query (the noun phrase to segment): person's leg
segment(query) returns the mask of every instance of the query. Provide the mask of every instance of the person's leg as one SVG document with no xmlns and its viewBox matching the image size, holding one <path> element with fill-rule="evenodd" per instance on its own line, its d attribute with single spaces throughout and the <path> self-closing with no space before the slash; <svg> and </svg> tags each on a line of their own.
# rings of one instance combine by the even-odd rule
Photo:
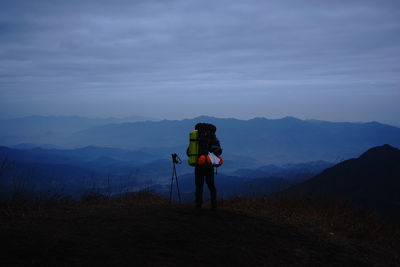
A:
<svg viewBox="0 0 400 267">
<path fill-rule="evenodd" d="M 214 170 L 211 166 L 211 168 L 206 169 L 206 182 L 208 186 L 210 192 L 211 204 L 212 209 L 216 209 L 217 205 L 217 193 L 214 181 Z"/>
<path fill-rule="evenodd" d="M 204 176 L 204 170 L 202 167 L 196 166 L 195 169 L 195 181 L 196 189 L 195 196 L 196 208 L 201 208 L 203 200 L 203 194 Z"/>
</svg>

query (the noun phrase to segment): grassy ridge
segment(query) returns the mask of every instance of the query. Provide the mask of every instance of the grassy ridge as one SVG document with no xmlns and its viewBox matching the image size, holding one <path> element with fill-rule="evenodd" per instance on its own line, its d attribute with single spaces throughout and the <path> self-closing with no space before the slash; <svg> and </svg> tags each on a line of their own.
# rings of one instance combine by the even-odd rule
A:
<svg viewBox="0 0 400 267">
<path fill-rule="evenodd" d="M 224 201 L 225 208 L 272 218 L 276 221 L 289 224 L 297 227 L 304 228 L 320 233 L 331 235 L 338 235 L 345 238 L 378 242 L 381 241 L 388 244 L 399 245 L 400 235 L 400 228 L 398 224 L 383 221 L 379 216 L 365 210 L 355 208 L 349 204 L 344 202 L 336 202 L 320 199 L 316 200 L 307 198 L 284 198 L 276 199 L 265 197 L 266 198 L 234 198 Z"/>
<path fill-rule="evenodd" d="M 167 200 L 148 191 L 136 194 L 123 196 L 119 198 L 109 198 L 98 195 L 90 195 L 80 202 L 73 202 L 60 198 L 49 201 L 10 203 L 2 203 L 0 210 L 0 238 L 6 246 L 2 253 L 0 266 L 81 266 L 85 265 L 184 266 L 400 266 L 399 253 L 399 228 L 381 222 L 373 216 L 357 212 L 344 205 L 291 199 L 272 200 L 267 198 L 252 199 L 238 198 L 220 201 L 220 209 L 215 213 L 206 208 L 200 212 L 195 210 L 192 205 L 170 205 Z"/>
</svg>

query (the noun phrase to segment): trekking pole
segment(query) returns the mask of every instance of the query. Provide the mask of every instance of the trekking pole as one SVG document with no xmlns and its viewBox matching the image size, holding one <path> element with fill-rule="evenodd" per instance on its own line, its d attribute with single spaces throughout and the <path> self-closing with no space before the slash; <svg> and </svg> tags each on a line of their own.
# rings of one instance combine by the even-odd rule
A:
<svg viewBox="0 0 400 267">
<path fill-rule="evenodd" d="M 176 171 L 176 166 L 175 169 L 175 174 L 177 189 L 179 201 L 180 204 L 181 202 L 181 198 L 179 186 L 178 181 L 178 177 Z"/>
<path fill-rule="evenodd" d="M 181 164 L 182 162 L 178 155 L 175 153 L 170 155 L 172 156 L 173 167 L 171 179 L 170 194 L 170 203 L 172 203 L 172 199 L 173 183 L 174 179 L 176 180 L 177 190 L 179 199 L 179 203 L 181 203 L 181 199 L 179 187 L 178 180 L 178 178 L 176 170 L 176 164 Z"/>
</svg>

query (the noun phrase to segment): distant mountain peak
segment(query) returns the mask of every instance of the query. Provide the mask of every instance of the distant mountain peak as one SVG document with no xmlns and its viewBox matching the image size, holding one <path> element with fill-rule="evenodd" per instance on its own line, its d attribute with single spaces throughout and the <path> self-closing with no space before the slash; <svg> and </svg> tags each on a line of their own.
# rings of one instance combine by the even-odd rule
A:
<svg viewBox="0 0 400 267">
<path fill-rule="evenodd" d="M 295 121 L 302 121 L 302 120 L 292 116 L 287 116 L 285 117 L 284 117 L 280 120 Z"/>
<path fill-rule="evenodd" d="M 195 120 L 206 120 L 215 119 L 217 118 L 205 115 L 203 115 L 193 118 Z"/>
</svg>

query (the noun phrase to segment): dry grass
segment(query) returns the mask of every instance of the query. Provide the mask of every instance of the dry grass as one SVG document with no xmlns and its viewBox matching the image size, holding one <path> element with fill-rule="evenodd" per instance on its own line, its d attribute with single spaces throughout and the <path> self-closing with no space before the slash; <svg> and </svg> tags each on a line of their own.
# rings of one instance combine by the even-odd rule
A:
<svg viewBox="0 0 400 267">
<path fill-rule="evenodd" d="M 325 200 L 319 200 L 304 198 L 284 198 L 276 199 L 264 197 L 262 198 L 235 198 L 223 201 L 224 208 L 237 211 L 271 218 L 276 221 L 330 236 L 336 236 L 347 239 L 370 242 L 387 246 L 400 248 L 400 225 L 396 224 L 391 224 L 383 221 L 373 213 L 356 209 L 347 203 L 339 202 L 332 202 Z"/>
<path fill-rule="evenodd" d="M 44 217 L 55 212 L 60 213 L 70 210 L 92 210 L 113 207 L 150 206 L 163 205 L 168 204 L 167 200 L 151 191 L 144 190 L 136 193 L 126 193 L 116 197 L 112 197 L 97 193 L 89 193 L 83 196 L 81 200 L 75 200 L 69 197 L 63 195 L 57 194 L 48 195 L 31 199 L 27 198 L 13 198 L 9 200 L 0 202 L 0 217 L 24 217 L 26 218 L 32 216 L 36 218 L 39 217 Z"/>
</svg>

